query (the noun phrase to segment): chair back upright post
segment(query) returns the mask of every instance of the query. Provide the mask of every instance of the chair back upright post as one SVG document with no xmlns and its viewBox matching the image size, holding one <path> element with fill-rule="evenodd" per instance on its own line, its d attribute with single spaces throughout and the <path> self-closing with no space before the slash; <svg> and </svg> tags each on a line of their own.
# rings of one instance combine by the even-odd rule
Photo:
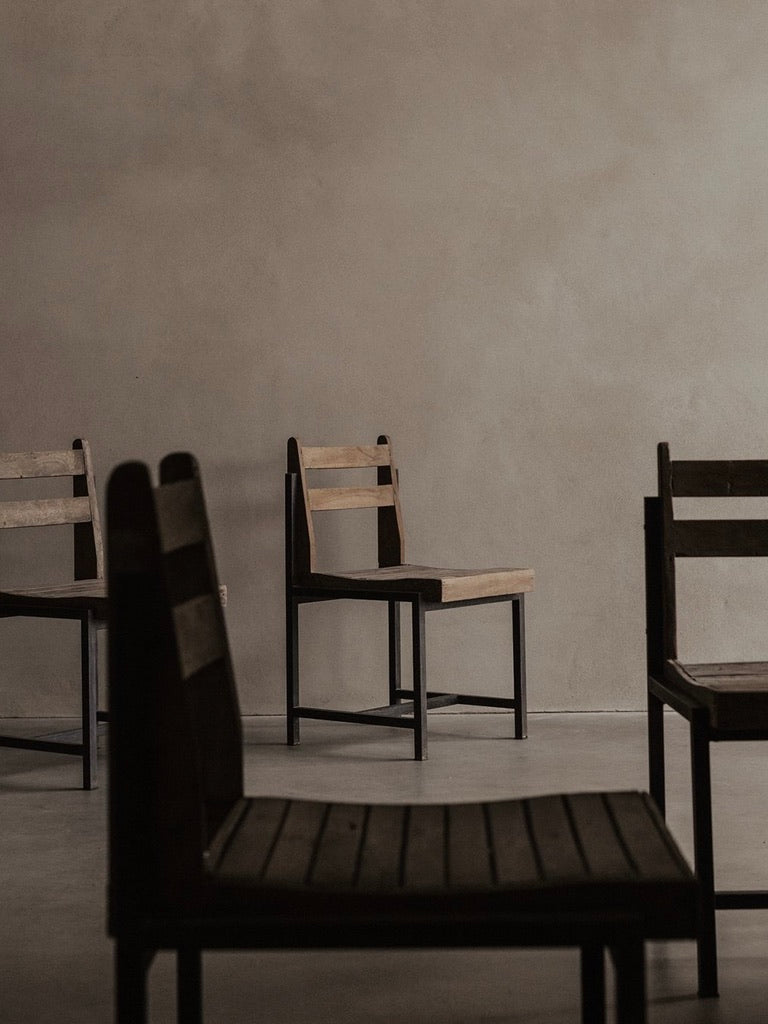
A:
<svg viewBox="0 0 768 1024">
<path fill-rule="evenodd" d="M 297 580 L 317 572 L 317 552 L 313 516 L 315 512 L 357 508 L 377 508 L 378 562 L 380 567 L 404 564 L 404 534 L 399 494 L 399 482 L 388 435 L 379 435 L 376 445 L 358 446 L 305 446 L 295 437 L 289 438 L 287 452 L 287 475 L 295 477 L 297 493 L 293 501 L 288 500 L 289 565 L 293 579 Z M 310 487 L 307 480 L 307 470 L 358 469 L 377 468 L 376 486 Z"/>
<path fill-rule="evenodd" d="M 243 792 L 241 723 L 197 467 L 190 455 L 173 455 L 161 463 L 161 486 L 154 491 L 145 465 L 126 462 L 113 473 L 108 486 L 108 545 L 110 601 L 110 699 L 114 714 L 110 738 L 110 911 L 113 918 L 142 914 L 142 909 L 181 905 L 200 896 L 207 846 Z"/>
</svg>

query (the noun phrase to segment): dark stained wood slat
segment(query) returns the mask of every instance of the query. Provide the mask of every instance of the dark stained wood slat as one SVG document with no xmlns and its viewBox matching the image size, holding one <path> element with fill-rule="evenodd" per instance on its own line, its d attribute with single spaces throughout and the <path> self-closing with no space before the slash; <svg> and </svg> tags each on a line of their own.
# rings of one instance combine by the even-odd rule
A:
<svg viewBox="0 0 768 1024">
<path fill-rule="evenodd" d="M 458 804 L 447 806 L 448 852 L 448 862 L 447 873 L 449 886 L 457 888 L 488 888 L 495 884 L 489 847 L 485 816 L 481 804 Z"/>
<path fill-rule="evenodd" d="M 493 802 L 485 805 L 486 813 L 490 832 L 496 878 L 499 886 L 506 886 L 529 883 L 538 880 L 540 874 L 535 853 L 532 845 L 522 801 L 513 802 Z"/>
<path fill-rule="evenodd" d="M 311 885 L 321 887 L 331 887 L 350 888 L 354 886 L 360 846 L 364 834 L 365 816 L 365 805 L 335 804 L 330 807 L 309 880 Z"/>
<path fill-rule="evenodd" d="M 62 525 L 89 522 L 92 517 L 90 500 L 86 497 L 74 497 L 70 498 L 58 498 L 0 502 L 0 529 L 11 528 Z"/>
<path fill-rule="evenodd" d="M 165 554 L 186 546 L 199 543 L 204 540 L 206 533 L 204 514 L 204 507 L 199 499 L 199 482 L 195 479 L 185 479 L 166 484 L 156 490 L 155 494 L 162 549 Z"/>
<path fill-rule="evenodd" d="M 443 888 L 446 884 L 446 841 L 445 826 L 446 818 L 445 807 L 438 805 L 412 805 L 409 809 L 403 864 L 403 886 L 406 890 L 421 889 L 434 890 Z"/>
<path fill-rule="evenodd" d="M 606 800 L 616 823 L 617 830 L 639 875 L 644 878 L 663 880 L 679 879 L 688 870 L 682 861 L 675 857 L 661 833 L 655 816 L 651 810 L 646 795 L 638 793 L 625 792 L 606 794 Z"/>
<path fill-rule="evenodd" d="M 395 890 L 401 883 L 401 860 L 403 849 L 403 833 L 407 809 L 403 806 L 375 805 L 368 809 L 363 846 L 359 857 L 357 884 L 362 889 L 374 891 L 381 890 Z"/>
<path fill-rule="evenodd" d="M 537 851 L 544 878 L 551 881 L 555 881 L 585 877 L 586 873 L 584 861 L 576 843 L 564 801 L 561 796 L 536 797 L 527 802 L 532 839 Z"/>
<path fill-rule="evenodd" d="M 593 876 L 630 878 L 636 875 L 634 864 L 628 859 L 627 854 L 602 795 L 597 793 L 567 795 L 565 799 L 589 873 Z"/>
<path fill-rule="evenodd" d="M 61 451 L 46 451 L 11 453 L 0 453 L 0 479 L 23 479 L 72 476 L 81 475 L 85 472 L 82 449 L 70 449 Z"/>
<path fill-rule="evenodd" d="M 227 644 L 224 633 L 218 596 L 206 594 L 185 602 L 173 608 L 173 616 L 177 639 L 178 650 L 184 678 L 188 678 L 205 667 L 224 657 Z"/>
<path fill-rule="evenodd" d="M 672 545 L 675 555 L 679 557 L 735 557 L 764 556 L 768 555 L 768 520 L 745 520 L 675 520 L 672 524 Z"/>
<path fill-rule="evenodd" d="M 289 803 L 286 799 L 256 798 L 237 802 L 231 813 L 236 820 L 226 822 L 220 831 L 222 835 L 210 850 L 210 868 L 221 879 L 233 883 L 245 883 L 252 884 L 262 876 L 269 855 L 283 822 Z"/>
<path fill-rule="evenodd" d="M 765 678 L 768 682 L 768 662 L 747 662 L 721 663 L 688 664 L 684 666 L 687 672 L 699 680 L 716 680 L 720 679 L 737 680 L 743 678 Z"/>
<path fill-rule="evenodd" d="M 329 805 L 321 802 L 303 801 L 291 801 L 281 831 L 273 848 L 263 876 L 264 884 L 291 887 L 301 887 L 305 885 L 313 864 L 313 860 L 320 840 Z"/>
<path fill-rule="evenodd" d="M 734 496 L 768 496 L 768 460 L 735 460 L 727 461 L 711 460 L 691 461 L 681 460 L 671 462 L 672 494 L 679 497 Z"/>
</svg>

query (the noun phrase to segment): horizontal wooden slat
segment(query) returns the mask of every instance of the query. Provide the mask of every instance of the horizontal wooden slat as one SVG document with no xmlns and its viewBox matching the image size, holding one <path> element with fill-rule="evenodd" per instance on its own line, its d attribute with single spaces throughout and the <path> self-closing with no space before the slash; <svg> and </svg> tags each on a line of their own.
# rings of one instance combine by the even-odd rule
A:
<svg viewBox="0 0 768 1024">
<path fill-rule="evenodd" d="M 335 510 L 358 508 L 370 508 L 394 505 L 393 489 L 391 485 L 382 485 L 369 487 L 353 487 L 309 488 L 308 493 L 311 511 Z"/>
<path fill-rule="evenodd" d="M 62 451 L 48 451 L 9 453 L 0 453 L 0 479 L 15 479 L 56 477 L 81 475 L 85 472 L 82 450 L 69 449 Z"/>
<path fill-rule="evenodd" d="M 165 554 L 189 545 L 199 543 L 206 537 L 206 528 L 203 505 L 200 499 L 200 489 L 198 479 L 186 479 L 164 485 L 155 491 L 158 518 L 162 548 Z"/>
<path fill-rule="evenodd" d="M 725 496 L 768 496 L 768 460 L 742 460 L 720 461 L 711 460 L 707 461 L 676 461 L 671 463 L 672 483 L 672 492 L 675 497 Z"/>
<path fill-rule="evenodd" d="M 303 447 L 301 451 L 305 469 L 331 469 L 364 468 L 388 465 L 392 459 L 388 445 L 372 445 L 368 446 Z"/>
<path fill-rule="evenodd" d="M 173 615 L 183 677 L 187 678 L 224 656 L 226 644 L 221 622 L 218 595 L 205 594 L 182 603 L 173 609 Z"/>
<path fill-rule="evenodd" d="M 673 523 L 672 547 L 675 555 L 681 557 L 715 557 L 768 556 L 768 520 L 744 520 L 678 520 Z"/>
<path fill-rule="evenodd" d="M 59 525 L 87 522 L 91 520 L 91 506 L 88 497 L 45 499 L 5 502 L 0 504 L 0 529 L 8 528 Z"/>
</svg>

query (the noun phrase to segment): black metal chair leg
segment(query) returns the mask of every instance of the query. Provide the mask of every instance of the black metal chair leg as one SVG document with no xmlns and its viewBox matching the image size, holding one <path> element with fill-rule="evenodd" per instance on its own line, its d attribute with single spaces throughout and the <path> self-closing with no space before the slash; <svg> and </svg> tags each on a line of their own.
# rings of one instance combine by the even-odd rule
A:
<svg viewBox="0 0 768 1024">
<path fill-rule="evenodd" d="M 400 625 L 400 606 L 398 601 L 388 601 L 388 628 L 389 704 L 393 705 L 402 702 L 397 692 L 401 686 L 401 648 Z"/>
<path fill-rule="evenodd" d="M 148 1024 L 147 983 L 147 972 L 152 957 L 143 948 L 127 941 L 118 939 L 115 948 L 116 978 L 115 1004 L 116 1012 L 116 1024 Z"/>
<path fill-rule="evenodd" d="M 299 609 L 298 602 L 289 594 L 286 598 L 286 711 L 287 741 L 288 745 L 297 745 L 300 741 L 300 719 L 294 713 L 294 709 L 299 703 L 299 668 L 298 617 Z"/>
<path fill-rule="evenodd" d="M 80 624 L 81 672 L 81 699 L 83 762 L 83 789 L 89 790 L 97 787 L 97 739 L 98 677 L 97 632 L 94 614 L 90 611 L 83 614 Z"/>
<path fill-rule="evenodd" d="M 202 1004 L 202 962 L 201 949 L 194 947 L 180 947 L 177 951 L 177 1018 L 178 1024 L 202 1024 L 203 1019 Z"/>
<path fill-rule="evenodd" d="M 718 985 L 714 873 L 713 838 L 711 796 L 710 750 L 708 716 L 705 709 L 695 709 L 692 714 L 690 725 L 694 847 L 695 870 L 699 880 L 701 907 L 697 949 L 698 959 L 698 993 L 700 997 L 713 997 L 718 995 Z"/>
<path fill-rule="evenodd" d="M 525 631 L 524 595 L 520 594 L 512 602 L 513 640 L 513 661 L 514 695 L 515 704 L 514 711 L 514 730 L 515 738 L 522 739 L 527 737 L 527 707 L 526 684 Z"/>
<path fill-rule="evenodd" d="M 633 941 L 610 947 L 615 970 L 616 1008 L 616 1024 L 646 1024 L 645 950 L 643 941 Z"/>
<path fill-rule="evenodd" d="M 581 948 L 581 982 L 582 1004 L 582 1024 L 605 1024 L 605 977 L 604 950 L 601 945 L 589 945 Z"/>
<path fill-rule="evenodd" d="M 414 723 L 414 758 L 419 761 L 427 760 L 427 709 L 426 686 L 425 629 L 425 612 L 421 599 L 417 597 L 412 602 L 412 636 Z"/>
<path fill-rule="evenodd" d="M 649 790 L 658 807 L 661 814 L 665 817 L 665 765 L 664 742 L 664 702 L 649 690 L 647 695 L 648 705 L 648 745 L 649 767 Z"/>
</svg>

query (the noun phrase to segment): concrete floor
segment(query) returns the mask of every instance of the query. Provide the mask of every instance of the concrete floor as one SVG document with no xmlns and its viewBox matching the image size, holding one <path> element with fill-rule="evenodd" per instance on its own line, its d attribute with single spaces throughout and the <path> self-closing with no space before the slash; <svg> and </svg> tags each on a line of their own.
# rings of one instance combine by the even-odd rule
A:
<svg viewBox="0 0 768 1024">
<path fill-rule="evenodd" d="M 419 764 L 410 760 L 409 736 L 392 730 L 306 722 L 300 748 L 284 747 L 282 719 L 266 718 L 246 720 L 246 788 L 249 793 L 412 801 L 461 800 L 607 788 L 646 788 L 645 726 L 642 714 L 533 714 L 527 742 L 511 741 L 511 717 L 500 714 L 440 714 L 430 718 L 430 761 Z M 102 1024 L 111 1020 L 112 946 L 105 933 L 105 788 L 89 793 L 79 790 L 79 762 L 71 758 L 2 749 L 0 753 L 2 912 L 0 916 L 0 1021 L 4 1024 Z M 491 1024 L 576 1022 L 579 1018 L 578 961 L 574 951 L 210 953 L 205 956 L 206 1019 L 217 1024 L 360 1024 Z M 695 951 L 691 943 L 652 944 L 649 948 L 649 1021 L 656 1023 L 764 1024 L 768 1018 L 768 911 L 727 911 L 719 914 L 721 997 L 703 1002 L 695 998 Z M 768 748 L 759 744 L 729 744 L 713 748 L 716 856 L 720 885 L 764 887 L 767 873 Z M 669 825 L 690 858 L 689 772 L 685 722 L 668 715 Z M 151 973 L 152 1024 L 174 1020 L 173 961 L 168 954 L 157 957 Z M 52 723 L 25 722 L 22 727 L 32 735 Z"/>
</svg>

